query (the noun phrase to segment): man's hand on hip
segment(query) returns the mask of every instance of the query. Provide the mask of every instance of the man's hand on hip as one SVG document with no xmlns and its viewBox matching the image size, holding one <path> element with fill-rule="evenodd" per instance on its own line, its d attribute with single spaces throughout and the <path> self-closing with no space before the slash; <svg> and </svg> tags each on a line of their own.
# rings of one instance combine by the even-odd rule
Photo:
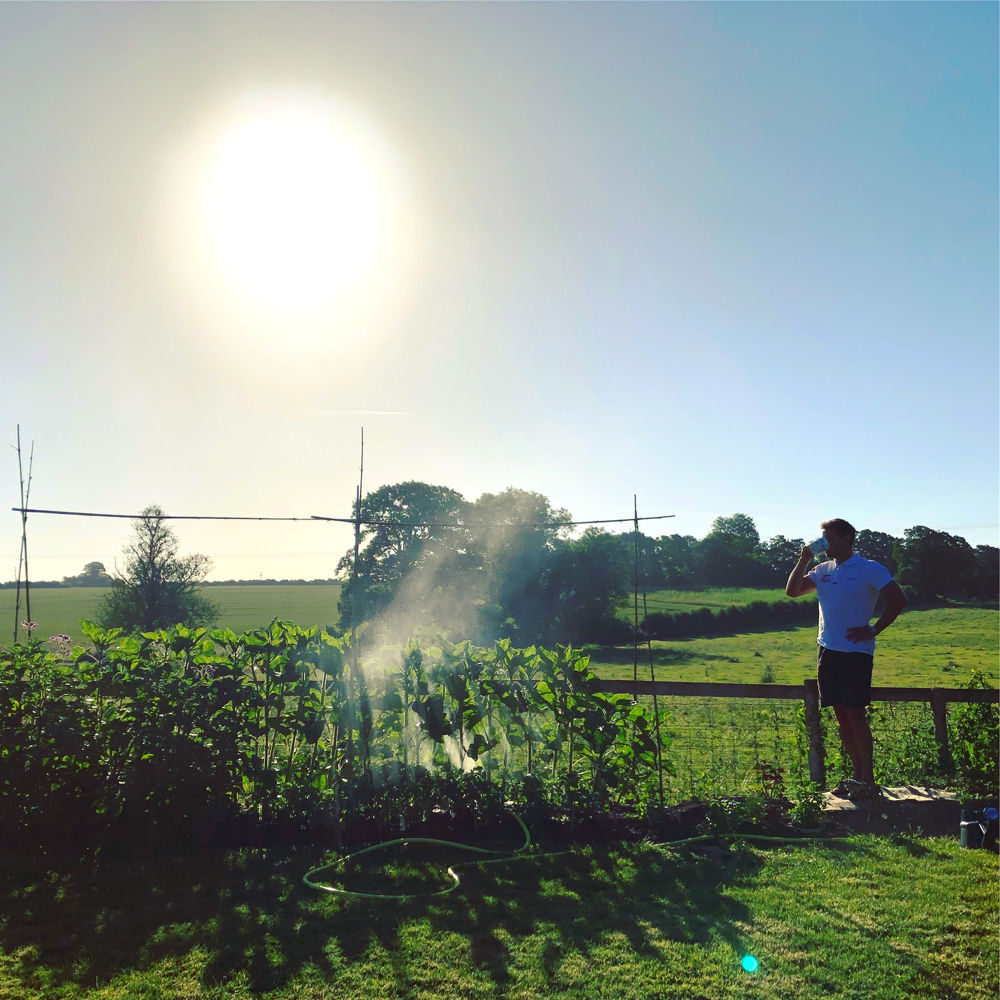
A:
<svg viewBox="0 0 1000 1000">
<path fill-rule="evenodd" d="M 858 643 L 873 640 L 877 634 L 873 626 L 869 625 L 857 626 L 847 629 L 846 634 L 846 638 L 853 643 Z"/>
</svg>

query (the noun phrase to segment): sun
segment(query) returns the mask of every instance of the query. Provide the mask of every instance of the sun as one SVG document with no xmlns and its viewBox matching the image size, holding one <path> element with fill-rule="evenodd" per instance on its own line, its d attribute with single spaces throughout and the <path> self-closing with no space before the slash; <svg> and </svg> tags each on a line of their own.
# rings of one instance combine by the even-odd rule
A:
<svg viewBox="0 0 1000 1000">
<path fill-rule="evenodd" d="M 405 199 L 396 158 L 364 115 L 340 101 L 299 89 L 249 92 L 215 110 L 190 134 L 173 166 L 170 217 L 174 261 L 217 307 L 243 316 L 302 319 L 322 315 L 388 284 L 400 248 L 401 210 Z"/>
</svg>

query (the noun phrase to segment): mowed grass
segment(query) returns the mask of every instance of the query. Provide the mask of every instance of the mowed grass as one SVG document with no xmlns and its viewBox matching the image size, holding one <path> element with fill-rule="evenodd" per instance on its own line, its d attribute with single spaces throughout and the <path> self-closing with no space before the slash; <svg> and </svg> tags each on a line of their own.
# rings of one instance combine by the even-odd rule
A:
<svg viewBox="0 0 1000 1000">
<path fill-rule="evenodd" d="M 82 862 L 58 871 L 35 870 L 8 857 L 0 869 L 4 907 L 0 921 L 0 997 L 4 1000 L 124 1000 L 128 998 L 268 998 L 272 1000 L 477 1000 L 577 1000 L 597 997 L 618 1000 L 811 1000 L 833 996 L 887 1000 L 991 1000 L 998 994 L 997 854 L 960 848 L 958 838 L 858 836 L 839 842 L 768 845 L 748 841 L 717 852 L 638 845 L 580 848 L 563 855 L 462 868 L 460 889 L 444 897 L 398 902 L 326 896 L 302 886 L 303 873 L 331 856 L 316 848 L 258 854 L 203 855 L 91 868 Z M 759 971 L 748 975 L 739 964 L 746 953 L 758 958 Z M 442 874 L 424 870 L 426 889 L 440 888 Z M 468 857 L 435 858 L 440 867 Z"/>
<path fill-rule="evenodd" d="M 338 618 L 339 584 L 278 584 L 272 585 L 220 586 L 203 588 L 202 593 L 221 608 L 216 626 L 230 628 L 237 632 L 265 625 L 276 617 L 305 626 L 334 624 Z M 30 592 L 32 618 L 38 627 L 34 637 L 46 639 L 53 634 L 68 634 L 76 643 L 85 641 L 79 626 L 81 619 L 94 619 L 101 598 L 108 592 L 104 588 L 36 588 Z M 12 588 L 0 591 L 0 644 L 9 643 L 13 639 L 15 592 Z M 22 591 L 20 619 L 27 618 L 23 592 Z"/>
</svg>

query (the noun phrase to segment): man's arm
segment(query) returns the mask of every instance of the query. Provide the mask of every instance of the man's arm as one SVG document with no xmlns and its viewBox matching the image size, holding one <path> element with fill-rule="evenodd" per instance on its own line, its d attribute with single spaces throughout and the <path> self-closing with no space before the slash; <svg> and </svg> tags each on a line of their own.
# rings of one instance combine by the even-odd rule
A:
<svg viewBox="0 0 1000 1000">
<path fill-rule="evenodd" d="M 809 547 L 805 546 L 802 550 L 798 561 L 791 573 L 786 584 L 785 592 L 788 597 L 795 598 L 816 590 L 815 582 L 806 578 L 805 574 L 813 555 Z"/>
<path fill-rule="evenodd" d="M 879 590 L 879 595 L 884 607 L 883 613 L 875 624 L 849 628 L 846 633 L 847 640 L 854 642 L 858 642 L 872 639 L 887 628 L 898 616 L 908 602 L 899 584 L 893 579 Z"/>
</svg>

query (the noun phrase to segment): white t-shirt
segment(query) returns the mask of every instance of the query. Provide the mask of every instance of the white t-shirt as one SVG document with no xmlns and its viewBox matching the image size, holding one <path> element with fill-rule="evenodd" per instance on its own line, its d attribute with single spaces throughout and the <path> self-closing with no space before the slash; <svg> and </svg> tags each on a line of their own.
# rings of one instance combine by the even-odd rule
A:
<svg viewBox="0 0 1000 1000">
<path fill-rule="evenodd" d="M 856 553 L 838 565 L 835 559 L 820 563 L 807 574 L 807 578 L 815 582 L 819 606 L 819 622 L 818 643 L 829 650 L 874 654 L 875 643 L 873 639 L 855 643 L 845 637 L 848 628 L 869 624 L 881 589 L 892 580 L 892 576 L 881 563 L 865 559 Z"/>
</svg>

